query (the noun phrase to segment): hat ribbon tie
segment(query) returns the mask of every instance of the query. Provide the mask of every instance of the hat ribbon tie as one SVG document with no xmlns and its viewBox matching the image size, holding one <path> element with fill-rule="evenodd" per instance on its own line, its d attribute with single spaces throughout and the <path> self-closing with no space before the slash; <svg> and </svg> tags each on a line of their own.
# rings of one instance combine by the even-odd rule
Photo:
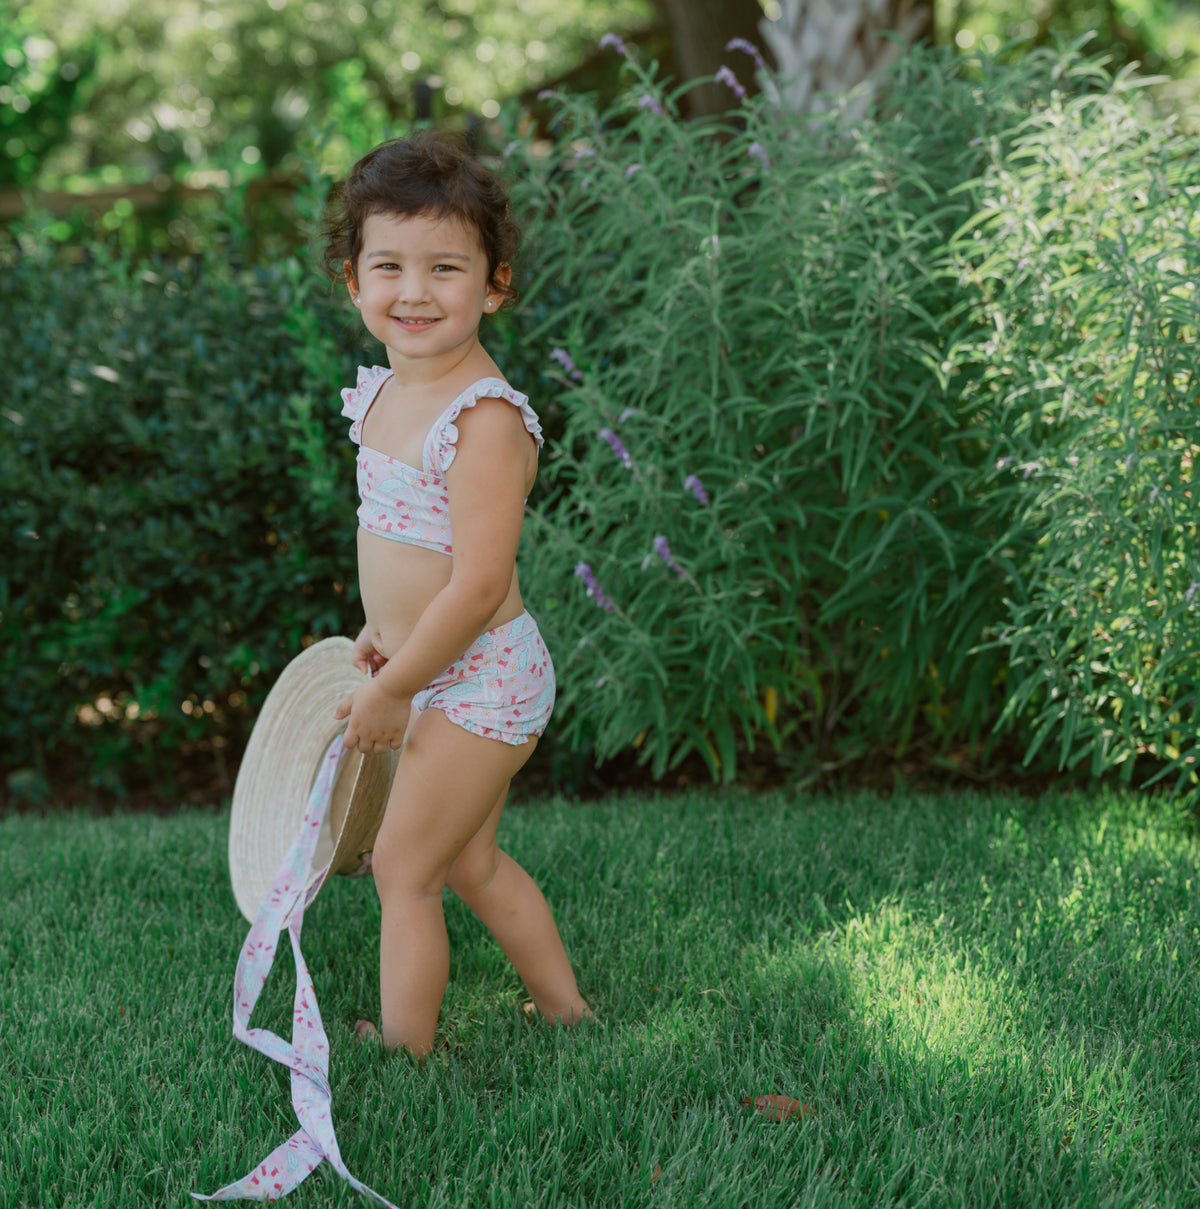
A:
<svg viewBox="0 0 1200 1209">
<path fill-rule="evenodd" d="M 248 1199 L 274 1201 L 294 1189 L 325 1159 L 356 1190 L 389 1209 L 397 1206 L 353 1177 L 342 1161 L 332 1122 L 331 1090 L 328 1078 L 329 1048 L 312 980 L 301 951 L 300 941 L 304 912 L 329 872 L 328 865 L 310 880 L 311 864 L 340 763 L 347 750 L 339 733 L 327 749 L 297 837 L 261 905 L 240 954 L 234 978 L 233 1029 L 234 1037 L 291 1070 L 292 1103 L 300 1128 L 246 1176 L 210 1195 L 191 1193 L 195 1199 L 205 1201 Z M 281 930 L 288 929 L 296 970 L 292 1039 L 291 1043 L 267 1029 L 249 1027 L 250 1018 L 272 968 Z"/>
</svg>

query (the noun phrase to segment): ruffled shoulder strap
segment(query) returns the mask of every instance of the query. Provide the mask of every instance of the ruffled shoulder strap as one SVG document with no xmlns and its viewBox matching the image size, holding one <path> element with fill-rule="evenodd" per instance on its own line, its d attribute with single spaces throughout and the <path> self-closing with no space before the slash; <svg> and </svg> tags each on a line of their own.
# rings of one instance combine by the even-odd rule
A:
<svg viewBox="0 0 1200 1209">
<path fill-rule="evenodd" d="M 426 467 L 444 475 L 454 460 L 458 435 L 456 420 L 465 409 L 475 406 L 481 398 L 501 398 L 517 407 L 527 430 L 533 437 L 539 449 L 544 443 L 540 421 L 528 401 L 528 397 L 499 378 L 489 377 L 475 382 L 458 396 L 433 426 L 426 439 L 423 454 L 423 462 Z"/>
<path fill-rule="evenodd" d="M 342 415 L 353 420 L 349 432 L 350 439 L 357 444 L 361 444 L 361 428 L 367 412 L 385 382 L 392 374 L 391 368 L 378 366 L 368 367 L 358 366 L 356 386 L 340 391 L 343 402 Z"/>
</svg>

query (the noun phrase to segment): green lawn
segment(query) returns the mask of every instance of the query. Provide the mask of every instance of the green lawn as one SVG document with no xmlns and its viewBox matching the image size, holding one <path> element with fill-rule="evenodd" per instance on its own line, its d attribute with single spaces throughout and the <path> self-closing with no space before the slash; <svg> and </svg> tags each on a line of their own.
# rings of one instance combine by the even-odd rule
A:
<svg viewBox="0 0 1200 1209">
<path fill-rule="evenodd" d="M 335 1122 L 351 1172 L 401 1206 L 779 1207 L 802 1206 L 1188 1206 L 1200 1203 L 1200 845 L 1193 819 L 1135 796 L 853 796 L 829 799 L 716 791 L 574 803 L 551 799 L 513 805 L 501 827 L 506 846 L 543 883 L 600 1024 L 570 1033 L 525 1022 L 520 985 L 476 920 L 448 901 L 454 967 L 443 1019 L 446 1048 L 421 1069 L 351 1042 L 352 1019 L 377 1012 L 374 969 L 378 908 L 370 881 L 339 880 L 320 897 L 305 926 L 305 947 L 332 1040 Z M 225 815 L 181 814 L 0 819 L 0 1206 L 183 1206 L 241 1174 L 293 1131 L 285 1071 L 230 1037 L 231 974 L 245 929 L 227 886 Z M 323 1166 L 285 1202 L 297 1207 L 367 1204 Z M 254 1022 L 288 1032 L 292 968 L 285 947 Z M 785 1123 L 758 1117 L 742 1100 L 770 1092 L 797 1098 L 809 1108 Z"/>
</svg>

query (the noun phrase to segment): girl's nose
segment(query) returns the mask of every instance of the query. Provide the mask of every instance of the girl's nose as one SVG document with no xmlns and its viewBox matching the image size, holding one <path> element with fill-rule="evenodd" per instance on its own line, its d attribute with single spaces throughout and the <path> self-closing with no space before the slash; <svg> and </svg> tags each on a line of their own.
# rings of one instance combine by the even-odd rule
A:
<svg viewBox="0 0 1200 1209">
<path fill-rule="evenodd" d="M 429 295 L 428 283 L 422 274 L 414 273 L 405 273 L 400 281 L 399 292 L 401 301 L 412 303 L 426 301 Z"/>
</svg>

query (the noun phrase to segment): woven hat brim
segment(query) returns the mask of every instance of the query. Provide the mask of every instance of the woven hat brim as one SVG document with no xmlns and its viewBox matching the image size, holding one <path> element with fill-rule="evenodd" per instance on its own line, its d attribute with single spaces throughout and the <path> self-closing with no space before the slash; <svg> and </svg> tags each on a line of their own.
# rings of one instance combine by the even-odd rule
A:
<svg viewBox="0 0 1200 1209">
<path fill-rule="evenodd" d="M 228 849 L 231 883 L 240 912 L 252 922 L 299 830 L 323 757 L 333 739 L 344 731 L 345 721 L 332 718 L 334 707 L 363 683 L 366 677 L 349 663 L 354 644 L 343 636 L 316 642 L 289 663 L 270 691 L 252 731 L 234 788 Z M 310 883 L 328 862 L 331 873 L 350 872 L 360 864 L 362 852 L 371 850 L 383 816 L 398 753 L 368 757 L 349 752 L 343 759 L 333 794 L 333 799 L 308 879 Z"/>
</svg>

